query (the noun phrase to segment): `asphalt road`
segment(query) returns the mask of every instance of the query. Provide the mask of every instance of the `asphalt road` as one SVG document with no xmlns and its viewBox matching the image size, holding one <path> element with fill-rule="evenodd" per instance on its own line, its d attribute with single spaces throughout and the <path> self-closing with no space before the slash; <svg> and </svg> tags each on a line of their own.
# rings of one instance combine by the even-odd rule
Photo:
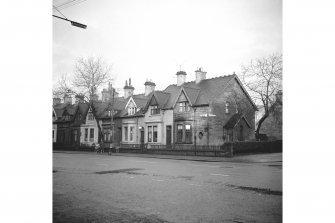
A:
<svg viewBox="0 0 335 223">
<path fill-rule="evenodd" d="M 195 161 L 132 157 L 113 156 L 90 154 L 77 154 L 53 153 L 53 222 L 60 222 L 199 222 L 282 222 L 282 164 L 277 162 L 269 163 L 200 162 Z"/>
</svg>

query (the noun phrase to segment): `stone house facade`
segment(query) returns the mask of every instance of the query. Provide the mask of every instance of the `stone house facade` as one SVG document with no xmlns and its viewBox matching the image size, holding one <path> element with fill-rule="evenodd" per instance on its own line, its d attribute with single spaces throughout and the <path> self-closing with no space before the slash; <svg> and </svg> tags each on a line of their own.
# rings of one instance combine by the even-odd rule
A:
<svg viewBox="0 0 335 223">
<path fill-rule="evenodd" d="M 206 73 L 201 68 L 195 71 L 195 81 L 186 82 L 187 73 L 183 71 L 177 72 L 177 84 L 171 84 L 162 91 L 156 91 L 154 83 L 150 80 L 145 82 L 145 93 L 134 95 L 134 88 L 131 84 L 131 78 L 125 84 L 123 97 L 111 97 L 111 85 L 102 92 L 103 100 L 92 103 L 97 114 L 93 118 L 92 109 L 86 104 L 77 103 L 73 105 L 66 103 L 54 105 L 55 114 L 59 113 L 56 120 L 57 133 L 68 128 L 66 137 L 74 140 L 79 143 L 89 145 L 100 142 L 103 138 L 103 142 L 111 142 L 124 145 L 147 144 L 149 148 L 162 145 L 169 147 L 173 145 L 188 146 L 200 145 L 198 146 L 221 145 L 228 141 L 237 140 L 241 141 L 254 139 L 256 105 L 252 101 L 236 74 L 206 79 Z M 59 119 L 59 114 L 73 116 L 71 120 Z M 102 135 L 100 135 L 95 118 L 99 121 L 101 127 Z M 55 140 L 62 139 L 61 136 Z"/>
</svg>

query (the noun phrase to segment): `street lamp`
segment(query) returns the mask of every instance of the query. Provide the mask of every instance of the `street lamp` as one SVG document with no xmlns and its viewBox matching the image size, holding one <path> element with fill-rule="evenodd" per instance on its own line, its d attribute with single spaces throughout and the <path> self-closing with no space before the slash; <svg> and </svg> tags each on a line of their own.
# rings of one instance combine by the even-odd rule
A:
<svg viewBox="0 0 335 223">
<path fill-rule="evenodd" d="M 85 29 L 87 28 L 87 25 L 82 24 L 68 19 L 66 18 L 64 18 L 54 15 L 51 16 L 67 21 L 69 21 L 70 22 L 72 26 L 74 26 Z"/>
</svg>

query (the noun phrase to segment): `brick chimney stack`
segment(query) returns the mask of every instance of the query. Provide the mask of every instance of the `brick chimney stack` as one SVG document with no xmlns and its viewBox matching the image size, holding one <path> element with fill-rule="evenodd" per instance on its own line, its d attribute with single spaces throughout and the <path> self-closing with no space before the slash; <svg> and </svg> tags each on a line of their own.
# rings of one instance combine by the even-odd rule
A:
<svg viewBox="0 0 335 223">
<path fill-rule="evenodd" d="M 131 84 L 131 78 L 129 78 L 129 86 L 127 80 L 126 81 L 124 88 L 124 97 L 125 99 L 133 95 L 134 89 L 135 89 Z"/>
<path fill-rule="evenodd" d="M 186 75 L 187 75 L 185 71 L 179 71 L 176 73 L 177 77 L 177 86 L 180 86 L 184 84 L 186 80 Z"/>
<path fill-rule="evenodd" d="M 198 84 L 203 80 L 206 79 L 206 73 L 208 72 L 203 71 L 201 67 L 199 69 L 195 71 L 196 78 L 195 83 Z"/>
<path fill-rule="evenodd" d="M 149 82 L 148 80 L 144 83 L 145 87 L 145 96 L 148 96 L 151 92 L 155 90 L 155 85 L 156 87 L 155 83 L 150 80 Z"/>
</svg>

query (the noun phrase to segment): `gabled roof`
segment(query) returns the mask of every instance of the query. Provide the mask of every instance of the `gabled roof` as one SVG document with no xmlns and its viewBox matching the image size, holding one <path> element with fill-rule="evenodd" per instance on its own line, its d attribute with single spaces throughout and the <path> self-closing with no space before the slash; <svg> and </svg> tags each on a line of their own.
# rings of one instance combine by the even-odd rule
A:
<svg viewBox="0 0 335 223">
<path fill-rule="evenodd" d="M 222 76 L 209 79 L 205 79 L 196 85 L 195 81 L 186 82 L 181 86 L 174 85 L 170 85 L 163 91 L 171 94 L 170 98 L 166 105 L 166 108 L 172 108 L 180 95 L 181 89 L 183 89 L 187 97 L 192 105 L 195 106 L 207 105 L 223 92 L 224 89 L 227 85 L 236 75 L 230 75 L 226 76 Z"/>
<path fill-rule="evenodd" d="M 170 97 L 171 97 L 171 94 L 166 92 L 160 91 L 152 91 L 148 96 L 148 100 L 146 104 L 146 106 L 144 106 L 145 111 L 149 106 L 151 102 L 154 98 L 157 103 L 158 108 L 163 109 L 165 108 L 168 102 Z"/>
<path fill-rule="evenodd" d="M 133 97 L 134 101 L 138 108 L 142 108 L 145 107 L 146 103 L 147 103 L 148 99 L 146 96 L 145 98 L 139 97 Z"/>
<path fill-rule="evenodd" d="M 224 126 L 225 129 L 231 129 L 235 127 L 240 121 L 241 120 L 243 119 L 245 121 L 249 128 L 251 128 L 251 126 L 244 116 L 243 114 L 237 113 L 233 115 L 232 115 L 225 125 Z"/>
<path fill-rule="evenodd" d="M 200 89 L 199 88 L 195 89 L 197 88 L 185 87 L 187 86 L 183 87 L 184 90 L 188 99 L 191 101 L 188 101 L 192 104 L 190 105 L 194 105 L 196 102 L 200 92 Z"/>
</svg>

